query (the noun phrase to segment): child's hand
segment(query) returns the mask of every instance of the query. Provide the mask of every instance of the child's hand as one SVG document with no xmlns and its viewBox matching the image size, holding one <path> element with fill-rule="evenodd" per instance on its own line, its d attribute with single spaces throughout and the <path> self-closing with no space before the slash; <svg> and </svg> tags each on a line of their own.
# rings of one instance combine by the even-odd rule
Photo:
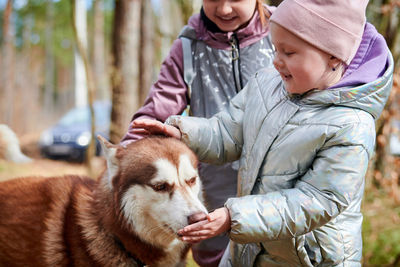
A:
<svg viewBox="0 0 400 267">
<path fill-rule="evenodd" d="M 134 129 L 133 132 L 139 134 L 143 134 L 147 135 L 152 134 L 160 134 L 176 138 L 177 139 L 181 139 L 181 134 L 179 130 L 175 127 L 168 125 L 166 125 L 156 120 L 146 119 L 140 119 L 132 122 L 131 126 Z"/>
<path fill-rule="evenodd" d="M 205 219 L 189 225 L 178 231 L 178 234 L 181 236 L 182 240 L 191 243 L 196 243 L 202 240 L 207 239 L 213 237 L 230 230 L 230 225 L 231 221 L 228 209 L 224 207 L 225 208 L 220 208 L 207 215 L 207 219 Z"/>
</svg>

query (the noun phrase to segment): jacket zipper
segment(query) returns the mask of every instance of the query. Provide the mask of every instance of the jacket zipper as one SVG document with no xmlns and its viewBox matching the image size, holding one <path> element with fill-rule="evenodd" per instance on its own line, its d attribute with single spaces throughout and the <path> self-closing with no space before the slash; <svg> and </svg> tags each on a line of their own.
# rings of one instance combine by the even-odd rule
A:
<svg viewBox="0 0 400 267">
<path fill-rule="evenodd" d="M 240 48 L 238 39 L 236 34 L 234 33 L 231 38 L 230 40 L 231 48 L 231 54 L 232 66 L 234 82 L 235 82 L 236 92 L 238 92 L 243 88 L 243 84 L 241 75 L 240 66 Z"/>
</svg>

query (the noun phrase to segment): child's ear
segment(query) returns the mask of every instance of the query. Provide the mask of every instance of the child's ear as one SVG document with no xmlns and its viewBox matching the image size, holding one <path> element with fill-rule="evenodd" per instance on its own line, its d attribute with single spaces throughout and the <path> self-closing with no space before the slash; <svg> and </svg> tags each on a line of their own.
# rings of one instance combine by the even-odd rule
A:
<svg viewBox="0 0 400 267">
<path fill-rule="evenodd" d="M 330 56 L 330 58 L 328 64 L 331 69 L 337 69 L 340 65 L 342 62 L 342 61 L 334 56 Z"/>
</svg>

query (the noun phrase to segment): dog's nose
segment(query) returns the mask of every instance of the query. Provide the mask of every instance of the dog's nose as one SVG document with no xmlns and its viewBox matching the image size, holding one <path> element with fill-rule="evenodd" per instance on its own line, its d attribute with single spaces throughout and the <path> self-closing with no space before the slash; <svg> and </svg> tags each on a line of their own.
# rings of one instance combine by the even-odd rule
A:
<svg viewBox="0 0 400 267">
<path fill-rule="evenodd" d="M 207 218 L 207 214 L 203 212 L 198 212 L 193 214 L 192 214 L 187 217 L 188 219 L 188 224 L 192 224 L 202 220 L 206 220 Z"/>
</svg>

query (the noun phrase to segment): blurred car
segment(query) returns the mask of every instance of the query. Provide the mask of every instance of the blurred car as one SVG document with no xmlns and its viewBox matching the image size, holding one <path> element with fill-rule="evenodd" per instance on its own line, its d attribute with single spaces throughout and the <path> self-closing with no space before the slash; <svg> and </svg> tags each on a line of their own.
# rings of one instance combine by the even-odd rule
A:
<svg viewBox="0 0 400 267">
<path fill-rule="evenodd" d="M 91 138 L 91 124 L 90 111 L 89 107 L 78 107 L 70 110 L 53 126 L 43 132 L 40 137 L 39 144 L 40 151 L 43 156 L 50 158 L 60 158 L 78 161 L 83 161 Z M 96 102 L 93 104 L 95 116 L 95 137 L 99 134 L 108 139 L 110 124 L 111 104 L 108 100 L 103 102 Z M 96 155 L 99 155 L 101 151 L 101 147 L 96 137 Z"/>
</svg>

